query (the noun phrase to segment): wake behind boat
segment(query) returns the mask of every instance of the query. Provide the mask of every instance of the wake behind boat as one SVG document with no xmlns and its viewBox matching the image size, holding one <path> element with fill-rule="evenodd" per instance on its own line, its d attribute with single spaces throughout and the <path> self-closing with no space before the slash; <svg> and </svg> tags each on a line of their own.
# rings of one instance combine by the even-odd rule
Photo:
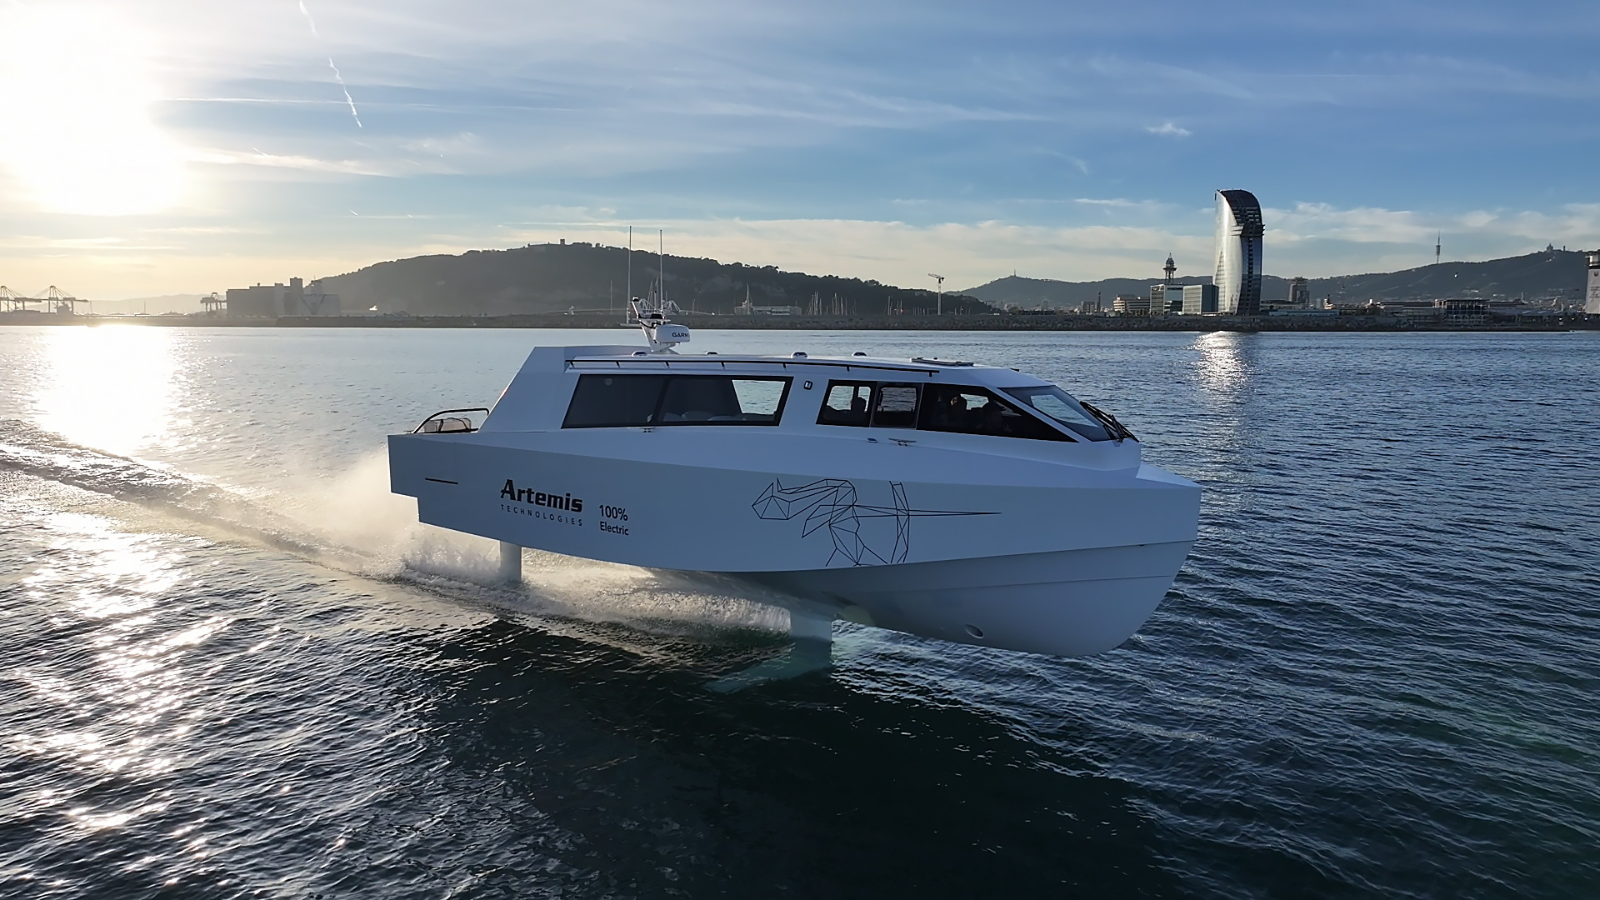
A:
<svg viewBox="0 0 1600 900">
<path fill-rule="evenodd" d="M 1047 382 L 1011 369 L 942 360 L 700 355 L 677 353 L 689 330 L 636 303 L 634 309 L 649 346 L 536 347 L 492 409 L 448 410 L 388 440 L 392 491 L 417 498 L 420 521 L 501 541 L 506 573 L 518 575 L 522 547 L 651 568 L 721 573 L 757 582 L 792 595 L 796 636 L 826 638 L 833 617 L 951 641 L 1068 657 L 1112 650 L 1137 631 L 1164 597 L 1197 535 L 1199 486 L 1141 461 L 1141 444 L 1116 419 Z"/>
</svg>

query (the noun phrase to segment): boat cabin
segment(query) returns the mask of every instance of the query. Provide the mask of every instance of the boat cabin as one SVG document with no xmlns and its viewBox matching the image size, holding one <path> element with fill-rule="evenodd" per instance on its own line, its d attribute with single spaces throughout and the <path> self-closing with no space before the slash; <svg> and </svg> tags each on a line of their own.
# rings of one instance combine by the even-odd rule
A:
<svg viewBox="0 0 1600 900">
<path fill-rule="evenodd" d="M 927 359 L 811 358 L 800 352 L 788 357 L 640 353 L 629 347 L 536 348 L 482 425 L 484 431 L 544 431 L 556 429 L 714 427 L 800 429 L 858 429 L 939 432 L 1058 442 L 1119 442 L 1134 436 L 1108 414 L 1075 399 L 1059 387 L 1011 369 Z"/>
</svg>

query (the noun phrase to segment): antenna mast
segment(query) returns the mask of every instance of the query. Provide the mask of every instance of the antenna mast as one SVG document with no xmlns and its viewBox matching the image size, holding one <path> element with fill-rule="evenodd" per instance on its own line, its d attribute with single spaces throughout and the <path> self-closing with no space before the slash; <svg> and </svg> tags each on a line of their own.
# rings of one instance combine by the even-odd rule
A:
<svg viewBox="0 0 1600 900">
<path fill-rule="evenodd" d="M 937 300 L 936 315 L 942 316 L 942 284 L 945 279 L 945 276 L 929 273 L 928 277 L 935 278 L 937 285 Z"/>
<path fill-rule="evenodd" d="M 1441 262 L 1442 244 L 1442 232 L 1439 232 L 1436 239 L 1436 259 L 1435 264 L 1437 265 Z"/>
<path fill-rule="evenodd" d="M 631 257 L 633 244 L 632 227 L 630 224 L 628 232 L 627 271 L 627 302 L 631 305 L 633 298 L 631 287 Z"/>
<path fill-rule="evenodd" d="M 681 325 L 671 323 L 667 318 L 669 309 L 676 310 L 676 306 L 669 307 L 664 288 L 664 229 L 658 232 L 658 276 L 659 280 L 653 300 L 649 298 L 642 301 L 631 297 L 629 304 L 633 317 L 643 332 L 650 347 L 649 354 L 671 354 L 676 345 L 688 342 L 690 338 L 689 329 Z M 630 255 L 631 251 L 631 232 L 630 228 Z"/>
</svg>

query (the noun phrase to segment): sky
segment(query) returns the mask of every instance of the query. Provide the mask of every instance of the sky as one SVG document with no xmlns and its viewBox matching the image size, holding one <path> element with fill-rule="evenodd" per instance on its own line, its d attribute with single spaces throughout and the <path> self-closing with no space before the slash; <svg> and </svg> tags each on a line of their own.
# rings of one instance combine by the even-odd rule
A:
<svg viewBox="0 0 1600 900">
<path fill-rule="evenodd" d="M 341 274 L 381 260 L 569 239 L 624 245 L 631 224 L 642 248 L 663 233 L 667 252 L 916 286 L 971 287 L 1008 274 L 1069 280 L 1156 276 L 1169 252 L 1183 275 L 1211 274 L 1215 189 L 1250 189 L 1265 207 L 1267 274 L 1318 276 L 1403 269 L 1430 263 L 1440 233 L 1446 260 L 1490 259 L 1544 248 L 1600 245 L 1600 3 L 1374 2 L 945 2 L 941 0 L 780 3 L 493 0 L 162 0 L 0 0 L 0 284 L 31 295 L 53 284 L 79 296 L 111 300 Z"/>
</svg>

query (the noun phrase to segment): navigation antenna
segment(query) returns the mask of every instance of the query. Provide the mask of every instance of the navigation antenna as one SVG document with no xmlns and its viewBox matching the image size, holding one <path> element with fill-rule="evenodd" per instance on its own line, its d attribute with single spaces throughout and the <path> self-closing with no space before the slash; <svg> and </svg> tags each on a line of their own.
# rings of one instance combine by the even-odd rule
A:
<svg viewBox="0 0 1600 900">
<path fill-rule="evenodd" d="M 675 345 L 690 342 L 690 332 L 687 327 L 669 322 L 668 313 L 681 312 L 676 305 L 666 298 L 664 288 L 664 252 L 660 253 L 659 282 L 651 297 L 643 300 L 630 296 L 629 304 L 632 315 L 649 343 L 651 354 L 673 354 Z M 664 251 L 664 231 L 658 236 L 659 250 Z M 630 228 L 630 260 L 631 256 L 631 232 Z M 630 295 L 631 291 L 631 271 L 630 267 Z"/>
<path fill-rule="evenodd" d="M 1436 239 L 1436 259 L 1435 264 L 1437 265 L 1441 262 L 1442 244 L 1442 232 L 1439 232 Z"/>
</svg>

